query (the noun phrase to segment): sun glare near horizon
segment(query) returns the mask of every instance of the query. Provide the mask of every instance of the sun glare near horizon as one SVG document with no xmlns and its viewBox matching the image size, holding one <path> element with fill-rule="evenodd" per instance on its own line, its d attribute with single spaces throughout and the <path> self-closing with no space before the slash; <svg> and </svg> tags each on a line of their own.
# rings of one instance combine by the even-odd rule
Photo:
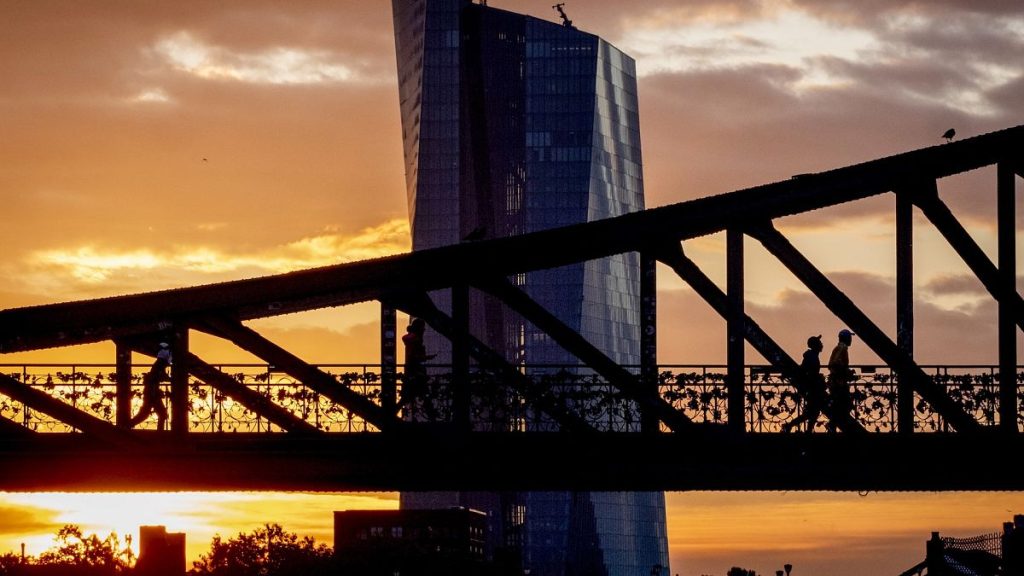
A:
<svg viewBox="0 0 1024 576">
<path fill-rule="evenodd" d="M 140 525 L 163 525 L 170 532 L 184 532 L 186 536 L 186 552 L 189 563 L 208 551 L 213 536 L 218 534 L 225 539 L 253 530 L 265 524 L 279 524 L 287 531 L 314 538 L 318 542 L 333 545 L 333 511 L 359 509 L 395 509 L 398 505 L 397 493 L 336 494 L 289 492 L 158 492 L 82 493 L 42 492 L 38 493 L 0 493 L 0 554 L 18 550 L 24 542 L 27 555 L 36 555 L 54 546 L 54 536 L 60 527 L 70 524 L 78 525 L 86 535 L 94 533 L 101 538 L 115 532 L 123 545 L 130 535 L 132 550 L 138 555 L 137 540 Z"/>
</svg>

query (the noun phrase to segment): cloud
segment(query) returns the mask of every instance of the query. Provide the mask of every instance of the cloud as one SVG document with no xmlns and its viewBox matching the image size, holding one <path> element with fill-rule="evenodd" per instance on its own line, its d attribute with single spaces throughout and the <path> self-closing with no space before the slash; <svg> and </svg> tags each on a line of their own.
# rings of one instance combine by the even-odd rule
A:
<svg viewBox="0 0 1024 576">
<path fill-rule="evenodd" d="M 93 297 L 128 292 L 139 292 L 185 285 L 192 285 L 247 276 L 266 275 L 379 257 L 408 251 L 410 247 L 408 223 L 403 219 L 395 219 L 376 226 L 366 228 L 353 235 L 331 230 L 253 253 L 234 252 L 218 247 L 195 245 L 178 246 L 171 249 L 141 248 L 126 250 L 88 245 L 31 252 L 19 270 L 11 273 L 28 287 L 48 287 L 51 296 L 62 298 Z"/>
<path fill-rule="evenodd" d="M 207 80 L 225 80 L 259 84 L 279 84 L 283 85 L 324 84 L 351 82 L 379 82 L 390 80 L 390 76 L 375 73 L 364 63 L 354 62 L 346 55 L 323 50 L 276 46 L 253 52 L 238 52 L 222 46 L 211 45 L 184 30 L 162 38 L 153 47 L 153 52 L 176 70 Z"/>
<path fill-rule="evenodd" d="M 49 531 L 59 528 L 60 524 L 58 519 L 59 513 L 55 510 L 29 505 L 0 501 L 0 538 L 15 536 L 27 533 Z M 4 551 L 0 549 L 0 555 Z"/>
<path fill-rule="evenodd" d="M 963 305 L 946 307 L 927 294 L 919 294 L 915 304 L 915 357 L 920 364 L 983 364 L 996 362 L 996 305 L 990 298 L 972 299 L 966 305 L 963 298 L 956 299 Z M 686 290 L 659 291 L 659 362 L 704 365 L 725 363 L 725 321 L 693 292 Z M 746 313 L 792 357 L 799 359 L 808 335 L 825 334 L 826 347 L 839 329 L 846 326 L 806 289 L 784 289 L 777 293 L 775 302 L 770 304 L 746 303 Z M 895 285 L 893 279 L 875 274 L 849 271 L 827 273 L 829 277 L 891 340 L 895 339 Z M 859 340 L 851 350 L 851 361 L 856 364 L 878 364 L 880 359 Z M 747 362 L 754 365 L 765 361 L 748 345 Z M 961 279 L 948 283 L 940 280 L 928 286 L 960 285 Z"/>
<path fill-rule="evenodd" d="M 936 295 L 956 295 L 987 296 L 988 293 L 984 286 L 977 278 L 972 275 L 944 275 L 930 280 L 924 284 L 923 289 L 929 293 Z"/>
<path fill-rule="evenodd" d="M 1024 116 L 1024 33 L 1024 9 L 995 1 L 979 10 L 958 8 L 955 3 L 872 2 L 862 3 L 784 3 L 763 2 L 758 9 L 735 10 L 737 17 L 716 19 L 653 18 L 665 9 L 624 10 L 619 16 L 637 24 L 623 30 L 617 44 L 638 58 L 646 186 L 649 206 L 708 195 L 787 178 L 796 173 L 825 170 L 941 143 L 941 133 L 953 126 L 963 138 L 1018 124 Z M 838 18 L 839 11 L 849 11 L 858 17 Z"/>
<path fill-rule="evenodd" d="M 1020 4 L 1012 0 L 981 0 L 969 2 L 962 2 L 958 0 L 862 0 L 854 2 L 847 0 L 792 0 L 792 4 L 819 16 L 853 25 L 869 25 L 879 19 L 890 18 L 895 14 L 904 14 L 926 16 L 942 16 L 951 21 L 957 18 L 973 15 L 983 15 L 994 17 L 1020 15 Z"/>
<path fill-rule="evenodd" d="M 130 100 L 141 103 L 168 103 L 172 101 L 171 97 L 163 90 L 159 88 L 143 89 Z"/>
<path fill-rule="evenodd" d="M 838 27 L 793 10 L 782 10 L 772 16 L 756 20 L 696 21 L 675 18 L 672 26 L 639 26 L 625 33 L 619 45 L 638 60 L 638 72 L 642 75 L 710 70 L 742 69 L 754 66 L 784 66 L 801 72 L 788 87 L 798 92 L 812 87 L 845 82 L 845 77 L 830 75 L 830 68 L 820 65 L 822 58 L 861 59 L 879 50 L 879 39 L 868 30 Z"/>
</svg>

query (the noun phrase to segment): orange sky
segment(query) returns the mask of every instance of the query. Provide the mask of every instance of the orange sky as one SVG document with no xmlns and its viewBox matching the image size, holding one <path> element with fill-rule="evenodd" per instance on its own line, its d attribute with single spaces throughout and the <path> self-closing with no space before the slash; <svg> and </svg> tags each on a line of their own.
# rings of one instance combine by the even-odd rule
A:
<svg viewBox="0 0 1024 576">
<path fill-rule="evenodd" d="M 0 309 L 243 278 L 400 252 L 409 247 L 390 6 L 385 2 L 311 0 L 290 6 L 268 0 L 226 4 L 194 1 L 132 3 L 14 0 L 0 11 L 0 286 Z M 961 138 L 1024 123 L 1024 7 L 1013 1 L 813 0 L 647 0 L 641 4 L 590 0 L 565 6 L 578 27 L 600 34 L 638 61 L 647 205 L 663 205 L 932 145 L 953 125 Z M 901 570 L 919 559 L 930 530 L 966 535 L 995 530 L 1015 512 L 1024 512 L 1018 494 L 898 494 L 670 494 L 670 529 L 674 572 L 723 574 L 734 563 L 773 573 L 784 549 L 796 566 L 818 566 L 814 574 L 865 574 L 879 558 L 892 559 L 885 571 Z M 780 221 L 786 234 L 889 333 L 893 332 L 892 198 L 880 198 Z M 919 362 L 993 363 L 995 308 L 949 248 L 919 219 L 915 234 Z M 809 334 L 835 334 L 839 323 L 759 248 L 747 241 L 747 307 L 754 319 L 795 356 Z M 253 326 L 311 362 L 375 362 L 374 305 L 263 320 Z M 663 363 L 721 363 L 725 354 L 724 323 L 664 268 L 659 275 L 659 360 Z M 0 496 L 0 546 L 54 531 L 77 498 Z M 993 256 L 994 175 L 983 171 L 940 182 L 941 195 Z M 221 532 L 247 530 L 292 506 L 283 494 L 228 500 L 233 512 Z M 0 361 L 112 361 L 111 347 L 99 346 L 0 356 Z M 711 237 L 687 243 L 687 251 L 718 281 L 724 277 L 723 238 Z M 196 350 L 211 361 L 236 362 L 248 357 L 212 339 L 196 337 Z M 490 0 L 490 5 L 556 19 L 547 0 Z M 316 496 L 303 501 L 324 511 L 349 500 Z M 210 539 L 191 527 L 211 521 L 191 509 L 190 543 Z M 855 343 L 853 363 L 875 359 Z"/>
</svg>

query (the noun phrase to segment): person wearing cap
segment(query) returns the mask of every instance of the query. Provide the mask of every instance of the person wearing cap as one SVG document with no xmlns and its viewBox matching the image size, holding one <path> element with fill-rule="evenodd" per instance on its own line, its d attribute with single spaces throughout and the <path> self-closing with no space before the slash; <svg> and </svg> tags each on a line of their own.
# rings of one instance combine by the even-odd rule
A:
<svg viewBox="0 0 1024 576">
<path fill-rule="evenodd" d="M 852 407 L 852 401 L 850 391 L 850 383 L 852 379 L 852 374 L 849 365 L 849 350 L 854 334 L 849 330 L 844 328 L 838 332 L 838 342 L 831 354 L 828 364 L 829 373 L 828 380 L 829 392 L 831 396 L 834 418 L 850 418 Z M 835 424 L 830 422 L 829 430 L 835 431 Z"/>
<path fill-rule="evenodd" d="M 819 354 L 823 350 L 822 335 L 807 338 L 807 348 L 804 352 L 797 379 L 794 383 L 803 398 L 804 404 L 802 413 L 796 418 L 782 425 L 781 430 L 787 433 L 807 421 L 806 433 L 813 432 L 815 425 L 827 399 L 825 384 L 820 372 L 821 365 Z"/>
<path fill-rule="evenodd" d="M 168 415 L 167 410 L 162 401 L 160 387 L 160 382 L 169 380 L 166 370 L 172 359 L 170 347 L 166 342 L 161 342 L 154 362 L 150 369 L 143 377 L 143 402 L 138 413 L 130 420 L 129 427 L 133 428 L 147 419 L 152 413 L 156 411 L 158 430 L 164 430 Z"/>
</svg>

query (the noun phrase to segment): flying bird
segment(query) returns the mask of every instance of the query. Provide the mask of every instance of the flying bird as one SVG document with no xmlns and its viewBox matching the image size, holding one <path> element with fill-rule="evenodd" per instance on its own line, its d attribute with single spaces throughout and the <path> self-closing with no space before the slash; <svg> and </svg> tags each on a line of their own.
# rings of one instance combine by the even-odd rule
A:
<svg viewBox="0 0 1024 576">
<path fill-rule="evenodd" d="M 950 127 L 942 136 L 943 138 L 947 140 L 947 142 L 951 142 L 955 135 L 956 134 L 955 129 L 951 128 Z"/>
</svg>

